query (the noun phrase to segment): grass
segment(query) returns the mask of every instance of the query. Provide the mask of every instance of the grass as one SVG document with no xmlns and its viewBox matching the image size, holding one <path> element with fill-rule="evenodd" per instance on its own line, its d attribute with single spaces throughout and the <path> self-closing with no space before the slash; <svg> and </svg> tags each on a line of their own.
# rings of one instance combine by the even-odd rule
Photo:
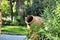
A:
<svg viewBox="0 0 60 40">
<path fill-rule="evenodd" d="M 28 29 L 27 31 L 26 27 L 22 26 L 2 26 L 2 32 L 7 32 L 17 34 L 28 34 Z"/>
</svg>

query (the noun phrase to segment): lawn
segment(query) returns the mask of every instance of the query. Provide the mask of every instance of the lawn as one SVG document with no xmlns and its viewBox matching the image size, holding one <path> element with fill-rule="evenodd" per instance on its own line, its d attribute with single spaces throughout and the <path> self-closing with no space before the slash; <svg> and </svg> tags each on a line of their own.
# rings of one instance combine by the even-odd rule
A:
<svg viewBox="0 0 60 40">
<path fill-rule="evenodd" d="M 2 32 L 6 32 L 16 34 L 28 34 L 28 31 L 26 27 L 22 26 L 2 26 Z"/>
</svg>

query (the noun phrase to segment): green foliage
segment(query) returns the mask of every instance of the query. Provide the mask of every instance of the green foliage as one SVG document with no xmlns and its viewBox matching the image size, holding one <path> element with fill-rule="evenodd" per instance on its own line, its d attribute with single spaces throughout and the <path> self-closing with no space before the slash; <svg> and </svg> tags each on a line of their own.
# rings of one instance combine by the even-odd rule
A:
<svg viewBox="0 0 60 40">
<path fill-rule="evenodd" d="M 43 21 L 45 21 L 45 25 L 41 25 L 43 26 L 39 25 L 32 25 L 31 28 L 32 32 L 29 32 L 29 33 L 28 37 L 33 40 L 34 40 L 34 37 L 36 37 L 35 40 L 60 40 L 60 3 L 56 2 L 56 5 L 53 11 L 51 11 L 51 6 L 48 5 L 45 9 L 44 12 L 44 14 L 42 14 L 42 18 L 46 19 Z M 34 34 L 35 34 L 36 32 L 36 34 L 35 36 L 33 35 Z M 30 36 L 34 36 L 32 37 Z M 36 35 L 37 35 L 39 36 L 37 36 Z"/>
<path fill-rule="evenodd" d="M 5 25 L 11 25 L 9 24 L 13 21 L 9 20 L 2 20 L 2 24 Z"/>
<path fill-rule="evenodd" d="M 21 16 L 17 16 L 14 20 L 15 21 L 11 21 L 10 25 L 12 25 L 17 26 L 15 25 L 19 26 L 17 25 L 26 26 L 26 24 L 24 20 L 23 20 Z"/>
<path fill-rule="evenodd" d="M 19 25 L 18 21 L 16 19 L 9 24 L 11 25 Z"/>
<path fill-rule="evenodd" d="M 36 37 L 36 39 L 35 40 L 60 40 L 60 0 L 53 0 L 53 1 L 52 0 L 25 0 L 24 5 L 23 5 L 24 8 L 23 8 L 25 12 L 26 11 L 26 15 L 31 15 L 32 14 L 32 15 L 37 15 L 37 16 L 40 16 L 41 15 L 44 20 L 45 23 L 45 25 L 39 25 L 40 24 L 36 25 L 36 24 L 32 24 L 30 28 L 31 31 L 30 30 L 28 35 L 29 38 L 34 39 L 34 37 Z M 16 14 L 13 14 L 15 18 L 15 20 L 10 23 L 10 21 L 9 20 L 4 20 L 3 22 L 7 21 L 8 22 L 8 24 L 11 24 L 11 25 L 26 25 L 25 22 L 23 21 L 23 17 L 20 16 L 17 16 L 18 13 L 16 12 L 16 10 L 17 9 L 16 6 L 15 7 L 16 3 L 14 3 L 14 5 L 13 5 L 13 12 Z M 1 5 L 2 5 L 2 12 L 3 12 L 3 15 L 4 17 L 8 16 L 8 15 L 11 16 L 10 13 L 11 10 L 10 10 L 10 5 L 8 0 L 3 0 Z M 22 33 L 22 30 L 24 31 L 24 29 L 21 29 L 19 27 L 17 29 L 15 28 L 17 31 L 14 30 L 14 28 L 10 29 L 8 27 L 6 31 L 8 30 L 10 33 L 11 31 L 15 33 L 17 32 L 17 33 L 21 33 L 19 32 L 21 30 Z M 24 5 L 26 5 L 24 6 Z M 18 4 L 19 5 L 19 4 Z M 22 5 L 22 4 L 21 4 Z M 16 8 L 16 9 L 15 8 Z M 24 9 L 25 8 L 25 9 Z M 18 10 L 19 11 L 19 10 Z M 42 15 L 41 14 L 42 14 Z M 4 30 L 5 30 L 5 29 Z M 26 31 L 25 32 L 26 32 Z"/>
<path fill-rule="evenodd" d="M 26 25 L 26 24 L 22 17 L 21 16 L 17 16 L 16 20 L 18 23 L 18 25 L 22 25 L 22 26 Z"/>
<path fill-rule="evenodd" d="M 1 7 L 2 9 L 3 16 L 8 16 L 10 12 L 10 8 L 9 1 L 6 0 L 2 0 L 1 6 L 3 7 Z"/>
<path fill-rule="evenodd" d="M 34 1 L 29 0 L 31 1 L 26 1 L 27 5 L 26 6 L 26 11 L 27 15 L 30 15 L 41 16 L 41 14 L 42 14 L 44 9 L 47 5 L 48 4 L 48 0 L 44 1 L 45 0 L 40 1 L 42 0 L 32 0 Z M 32 4 L 31 5 L 31 3 L 32 3 Z"/>
</svg>

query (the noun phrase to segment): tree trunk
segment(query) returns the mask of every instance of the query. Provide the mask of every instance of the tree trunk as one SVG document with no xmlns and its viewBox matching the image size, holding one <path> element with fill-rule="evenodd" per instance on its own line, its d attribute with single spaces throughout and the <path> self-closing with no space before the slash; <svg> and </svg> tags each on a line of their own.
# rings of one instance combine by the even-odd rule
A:
<svg viewBox="0 0 60 40">
<path fill-rule="evenodd" d="M 10 4 L 11 10 L 11 20 L 13 20 L 13 7 L 12 0 L 10 0 Z"/>
<path fill-rule="evenodd" d="M 18 16 L 24 17 L 24 6 L 25 8 L 24 4 L 24 0 L 16 0 L 16 10 L 18 14 Z"/>
</svg>

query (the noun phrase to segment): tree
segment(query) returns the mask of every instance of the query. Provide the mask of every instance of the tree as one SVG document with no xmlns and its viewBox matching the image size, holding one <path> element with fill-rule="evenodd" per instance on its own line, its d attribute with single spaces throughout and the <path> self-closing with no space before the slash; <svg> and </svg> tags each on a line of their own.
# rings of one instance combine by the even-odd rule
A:
<svg viewBox="0 0 60 40">
<path fill-rule="evenodd" d="M 5 17 L 11 16 L 10 15 L 11 11 L 10 8 L 11 10 L 10 3 L 8 0 L 2 0 L 1 6 L 3 6 L 1 8 L 2 12 L 2 16 Z"/>
<path fill-rule="evenodd" d="M 10 1 L 10 5 L 11 9 L 10 8 L 11 12 L 11 20 L 13 20 L 13 6 L 12 2 L 13 4 L 12 0 L 8 0 Z"/>
<path fill-rule="evenodd" d="M 23 17 L 24 13 L 24 6 L 25 8 L 24 4 L 24 0 L 16 0 L 16 10 L 18 14 L 18 16 L 19 16 Z"/>
<path fill-rule="evenodd" d="M 16 0 L 16 9 L 17 15 L 20 19 L 18 20 L 22 20 L 20 22 L 21 26 L 23 24 L 25 15 L 24 10 L 25 7 L 24 2 L 26 0 Z"/>
</svg>

